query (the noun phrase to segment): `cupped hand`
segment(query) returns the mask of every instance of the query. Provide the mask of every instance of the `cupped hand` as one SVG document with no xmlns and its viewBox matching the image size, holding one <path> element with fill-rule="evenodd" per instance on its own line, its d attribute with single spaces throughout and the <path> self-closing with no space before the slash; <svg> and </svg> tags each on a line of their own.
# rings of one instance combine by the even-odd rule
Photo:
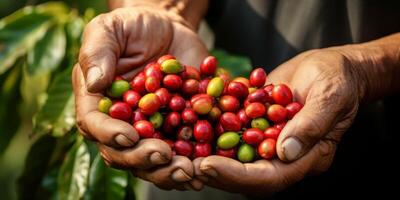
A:
<svg viewBox="0 0 400 200">
<path fill-rule="evenodd" d="M 196 34 L 178 17 L 150 5 L 116 9 L 109 13 L 100 15 L 92 20 L 85 28 L 83 40 L 79 56 L 79 63 L 73 69 L 73 85 L 76 102 L 77 124 L 80 131 L 84 136 L 97 142 L 102 156 L 107 164 L 117 168 L 130 169 L 134 175 L 149 181 L 164 189 L 185 189 L 184 183 L 192 179 L 193 173 L 193 164 L 188 158 L 180 156 L 173 156 L 170 148 L 163 140 L 153 139 L 146 139 L 138 141 L 139 137 L 132 125 L 126 122 L 111 118 L 107 115 L 98 111 L 97 106 L 98 102 L 103 96 L 102 92 L 109 86 L 116 75 L 120 75 L 129 81 L 147 63 L 164 54 L 172 54 L 183 63 L 194 66 L 198 66 L 208 53 L 204 45 Z"/>
<path fill-rule="evenodd" d="M 309 51 L 299 55 L 278 67 L 268 75 L 268 81 L 275 84 L 286 83 L 293 91 L 295 100 L 304 104 L 302 110 L 291 120 L 287 124 L 282 131 L 277 141 L 277 153 L 279 158 L 271 160 L 260 160 L 253 163 L 242 163 L 235 160 L 219 156 L 211 156 L 194 160 L 195 170 L 195 176 L 210 186 L 233 192 L 237 192 L 255 195 L 266 195 L 280 191 L 308 175 L 322 172 L 328 169 L 332 162 L 336 150 L 336 146 L 344 132 L 349 128 L 356 114 L 362 94 L 361 83 L 358 73 L 351 60 L 346 57 L 342 48 L 332 48 L 326 49 Z"/>
</svg>

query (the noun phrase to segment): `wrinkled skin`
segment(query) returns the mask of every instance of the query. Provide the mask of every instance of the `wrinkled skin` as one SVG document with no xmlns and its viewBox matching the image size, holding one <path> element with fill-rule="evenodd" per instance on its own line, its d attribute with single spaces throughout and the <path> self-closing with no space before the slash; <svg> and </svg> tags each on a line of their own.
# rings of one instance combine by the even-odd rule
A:
<svg viewBox="0 0 400 200">
<path fill-rule="evenodd" d="M 132 8 L 120 8 L 109 13 L 100 15 L 93 19 L 85 28 L 82 47 L 79 56 L 79 62 L 73 69 L 73 86 L 76 99 L 77 123 L 80 132 L 88 139 L 95 140 L 98 144 L 99 150 L 106 163 L 111 166 L 130 170 L 134 175 L 151 182 L 163 189 L 185 189 L 184 183 L 193 178 L 193 164 L 188 158 L 180 156 L 173 156 L 170 147 L 163 141 L 156 139 L 146 139 L 138 141 L 139 137 L 137 133 L 129 123 L 111 118 L 97 110 L 97 103 L 103 96 L 101 92 L 110 85 L 115 75 L 121 75 L 129 81 L 138 71 L 142 70 L 145 64 L 165 54 L 175 55 L 179 60 L 193 66 L 199 66 L 200 62 L 208 55 L 207 50 L 196 34 L 183 23 L 179 23 L 179 17 L 145 5 Z M 94 77 L 93 72 L 99 72 L 100 76 Z"/>
<path fill-rule="evenodd" d="M 242 192 L 254 195 L 267 195 L 281 190 L 300 180 L 305 176 L 326 171 L 331 164 L 336 150 L 336 146 L 345 130 L 349 128 L 356 114 L 362 93 L 357 86 L 359 78 L 357 71 L 352 64 L 340 50 L 331 49 L 309 51 L 301 54 L 276 68 L 268 77 L 268 81 L 274 83 L 286 83 L 293 91 L 295 100 L 304 104 L 303 108 L 283 129 L 277 141 L 277 152 L 280 159 L 264 160 L 243 164 L 238 161 L 218 156 L 212 156 L 205 158 L 199 158 L 194 161 L 196 176 L 210 186 L 233 192 Z M 284 140 L 292 135 L 303 144 L 303 148 L 297 156 L 289 159 L 285 155 Z"/>
</svg>

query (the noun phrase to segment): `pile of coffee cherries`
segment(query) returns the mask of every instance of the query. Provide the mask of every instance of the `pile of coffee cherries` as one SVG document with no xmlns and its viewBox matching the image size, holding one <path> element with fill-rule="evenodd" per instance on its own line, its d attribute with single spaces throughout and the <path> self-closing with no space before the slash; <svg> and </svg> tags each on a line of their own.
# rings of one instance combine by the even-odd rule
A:
<svg viewBox="0 0 400 200">
<path fill-rule="evenodd" d="M 228 72 L 222 68 L 217 68 L 217 59 L 212 56 L 205 58 L 199 69 L 181 64 L 173 55 L 164 55 L 154 62 L 147 64 L 143 71 L 139 73 L 129 82 L 118 76 L 106 92 L 106 97 L 99 101 L 98 109 L 114 118 L 122 120 L 132 124 L 141 138 L 156 138 L 161 139 L 168 143 L 176 155 L 186 156 L 192 159 L 199 157 L 205 157 L 213 154 L 236 159 L 242 162 L 251 162 L 257 159 L 270 159 L 276 156 L 276 141 L 285 124 L 302 108 L 301 104 L 293 101 L 292 93 L 289 87 L 284 84 L 274 85 L 266 85 L 267 73 L 261 68 L 254 69 L 251 73 L 249 79 L 242 77 L 238 77 L 231 79 Z"/>
</svg>

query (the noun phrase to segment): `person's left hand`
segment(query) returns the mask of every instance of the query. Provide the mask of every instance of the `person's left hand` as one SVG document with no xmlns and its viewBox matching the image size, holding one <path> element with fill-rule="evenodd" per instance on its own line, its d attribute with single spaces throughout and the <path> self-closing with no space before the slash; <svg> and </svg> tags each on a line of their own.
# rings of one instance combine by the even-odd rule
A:
<svg viewBox="0 0 400 200">
<path fill-rule="evenodd" d="M 344 132 L 349 128 L 357 112 L 360 100 L 363 94 L 362 83 L 354 64 L 342 52 L 342 48 L 331 48 L 327 49 L 309 51 L 299 55 L 278 67 L 268 75 L 268 81 L 275 84 L 286 83 L 293 91 L 295 100 L 304 104 L 302 110 L 291 120 L 287 124 L 282 131 L 277 141 L 277 152 L 279 159 L 267 160 L 259 160 L 253 163 L 242 163 L 236 160 L 219 156 L 211 156 L 194 160 L 196 178 L 211 186 L 225 190 L 253 195 L 265 195 L 280 191 L 308 175 L 325 171 L 330 167 L 336 150 L 336 146 Z"/>
</svg>

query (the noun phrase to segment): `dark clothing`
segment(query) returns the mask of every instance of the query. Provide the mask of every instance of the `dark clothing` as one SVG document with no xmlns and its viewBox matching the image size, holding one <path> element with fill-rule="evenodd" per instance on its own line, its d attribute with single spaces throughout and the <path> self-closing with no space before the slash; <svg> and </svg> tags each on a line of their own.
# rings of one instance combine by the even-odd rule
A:
<svg viewBox="0 0 400 200">
<path fill-rule="evenodd" d="M 207 16 L 208 22 L 215 33 L 215 47 L 224 49 L 231 53 L 244 55 L 250 57 L 254 66 L 264 66 L 269 72 L 278 65 L 303 51 L 310 49 L 370 41 L 400 31 L 400 1 L 354 0 L 337 0 L 331 1 L 325 0 L 278 0 L 274 1 L 266 0 L 211 0 L 209 12 Z M 338 147 L 335 159 L 330 169 L 322 175 L 307 178 L 273 197 L 277 199 L 292 199 L 301 197 L 314 198 L 329 198 L 354 196 L 389 195 L 398 196 L 398 180 L 400 167 L 396 159 L 400 157 L 399 129 L 396 125 L 400 119 L 400 99 L 399 95 L 389 97 L 380 101 L 362 105 L 352 127 L 347 131 Z"/>
</svg>

